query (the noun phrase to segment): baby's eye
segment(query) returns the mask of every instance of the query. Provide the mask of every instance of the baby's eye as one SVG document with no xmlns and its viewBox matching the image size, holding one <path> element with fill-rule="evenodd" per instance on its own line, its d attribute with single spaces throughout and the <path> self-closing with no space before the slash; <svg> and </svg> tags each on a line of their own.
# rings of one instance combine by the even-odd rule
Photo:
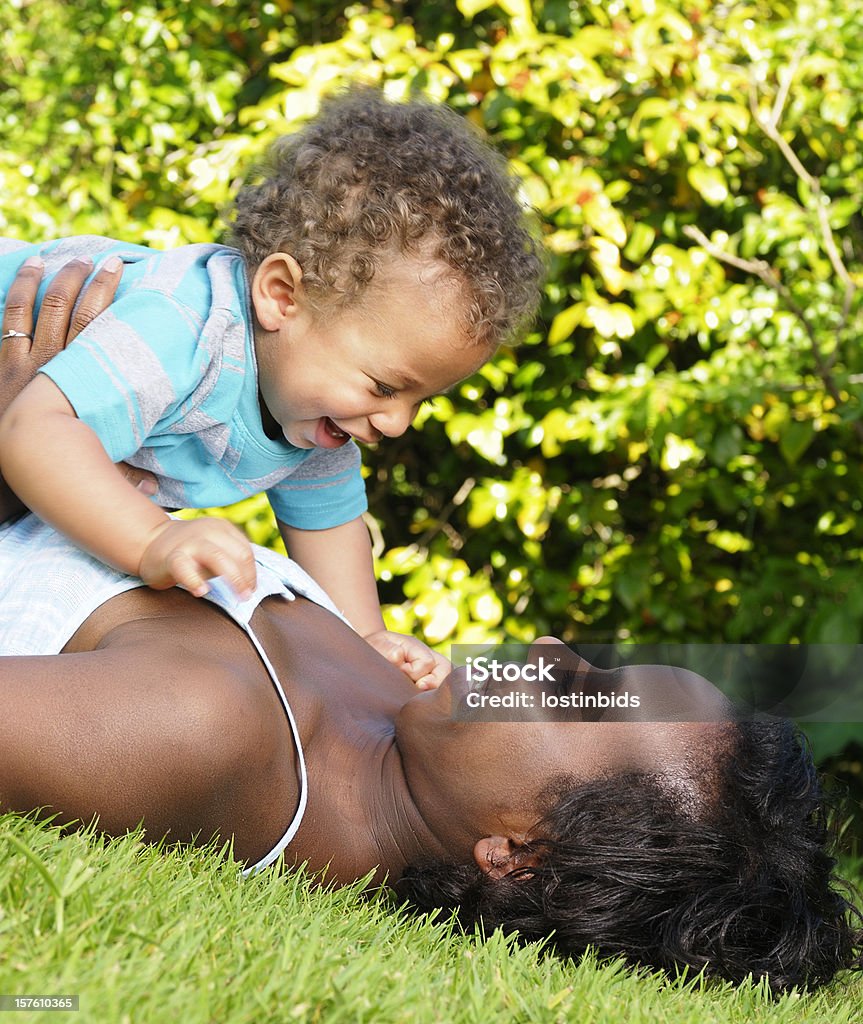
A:
<svg viewBox="0 0 863 1024">
<path fill-rule="evenodd" d="M 429 397 L 425 398 L 419 403 L 420 407 L 428 407 L 433 408 L 436 404 L 436 397 Z"/>
<path fill-rule="evenodd" d="M 380 381 L 374 380 L 374 383 L 377 394 L 385 398 L 391 399 L 396 397 L 397 391 L 389 386 Z"/>
</svg>

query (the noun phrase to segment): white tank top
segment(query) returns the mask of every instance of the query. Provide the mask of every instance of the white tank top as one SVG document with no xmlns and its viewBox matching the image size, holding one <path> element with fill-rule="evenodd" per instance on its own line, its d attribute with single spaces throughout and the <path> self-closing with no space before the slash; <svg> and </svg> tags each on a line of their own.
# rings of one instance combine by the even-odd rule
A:
<svg viewBox="0 0 863 1024">
<path fill-rule="evenodd" d="M 92 612 L 114 596 L 144 585 L 140 579 L 117 572 L 85 553 L 34 516 L 29 515 L 13 523 L 0 525 L 0 656 L 58 654 Z M 242 603 L 221 577 L 210 581 L 211 590 L 205 598 L 220 607 L 244 630 L 261 658 L 280 699 L 292 732 L 296 751 L 300 793 L 297 809 L 282 838 L 257 862 L 242 873 L 253 873 L 275 862 L 299 830 L 309 797 L 306 765 L 297 724 L 281 684 L 265 650 L 249 624 L 255 609 L 266 596 L 279 595 L 293 601 L 296 595 L 305 597 L 344 619 L 325 592 L 296 563 L 269 550 L 253 545 L 257 568 L 257 586 L 252 598 Z"/>
</svg>

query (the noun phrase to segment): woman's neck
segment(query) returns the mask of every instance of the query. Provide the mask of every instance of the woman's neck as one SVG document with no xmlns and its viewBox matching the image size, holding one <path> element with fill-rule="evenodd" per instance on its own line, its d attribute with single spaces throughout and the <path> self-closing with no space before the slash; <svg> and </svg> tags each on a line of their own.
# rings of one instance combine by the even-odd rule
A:
<svg viewBox="0 0 863 1024">
<path fill-rule="evenodd" d="M 287 854 L 316 871 L 327 867 L 327 880 L 351 881 L 376 868 L 375 881 L 398 878 L 409 863 L 445 857 L 446 851 L 427 826 L 410 793 L 393 734 L 396 713 L 416 691 L 401 671 L 385 662 L 365 641 L 325 610 L 302 599 L 288 603 L 265 600 L 251 622 L 275 668 L 298 723 L 309 777 L 309 801 L 304 821 Z"/>
</svg>

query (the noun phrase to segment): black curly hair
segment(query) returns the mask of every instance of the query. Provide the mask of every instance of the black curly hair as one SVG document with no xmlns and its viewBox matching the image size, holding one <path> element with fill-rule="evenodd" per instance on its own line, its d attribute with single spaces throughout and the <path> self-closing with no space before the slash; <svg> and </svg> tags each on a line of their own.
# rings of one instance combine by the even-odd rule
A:
<svg viewBox="0 0 863 1024">
<path fill-rule="evenodd" d="M 237 196 L 231 243 L 241 250 L 251 275 L 267 255 L 281 250 L 290 253 L 302 267 L 304 287 L 317 312 L 340 312 L 359 300 L 385 261 L 404 255 L 444 263 L 462 297 L 464 331 L 474 343 L 492 346 L 514 338 L 536 311 L 543 268 L 540 249 L 528 227 L 525 210 L 517 195 L 518 183 L 499 154 L 486 144 L 463 118 L 447 107 L 416 99 L 406 103 L 388 102 L 376 89 L 359 87 L 325 101 L 318 115 L 296 133 L 281 138 L 272 146 L 261 183 L 243 188 Z"/>
<path fill-rule="evenodd" d="M 717 778 L 717 794 L 708 814 L 692 815 L 657 777 L 636 775 L 591 781 L 561 795 L 534 831 L 545 838 L 533 845 L 541 860 L 495 881 L 474 865 L 436 864 L 409 868 L 394 889 L 416 909 L 455 911 L 460 923 L 517 932 L 522 941 L 549 939 L 559 953 L 576 956 L 592 946 L 601 956 L 622 956 L 631 963 L 672 971 L 685 967 L 734 982 L 763 977 L 776 994 L 794 986 L 816 987 L 831 980 L 839 968 L 861 968 L 862 919 L 848 887 L 833 878 L 834 859 L 830 857 L 824 798 L 807 743 L 787 720 L 740 720 Z"/>
</svg>

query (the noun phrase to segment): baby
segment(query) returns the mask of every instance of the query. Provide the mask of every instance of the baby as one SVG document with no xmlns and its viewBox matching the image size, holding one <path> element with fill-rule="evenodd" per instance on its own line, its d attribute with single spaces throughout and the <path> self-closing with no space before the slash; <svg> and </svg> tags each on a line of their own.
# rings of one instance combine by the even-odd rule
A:
<svg viewBox="0 0 863 1024">
<path fill-rule="evenodd" d="M 243 534 L 224 519 L 172 520 L 162 508 L 221 506 L 265 489 L 289 553 L 327 590 L 359 633 L 421 686 L 438 684 L 447 664 L 417 640 L 385 631 L 376 591 L 369 536 L 361 517 L 367 506 L 355 440 L 368 445 L 405 432 L 423 402 L 476 371 L 534 312 L 542 266 L 504 163 L 455 113 L 424 102 L 392 103 L 364 88 L 331 100 L 314 121 L 274 146 L 264 180 L 239 192 L 231 247 L 197 244 L 164 253 L 91 235 L 34 245 L 0 241 L 0 303 L 23 261 L 45 265 L 44 284 L 70 258 L 88 258 L 123 273 L 117 300 L 42 370 L 0 419 L 0 472 L 26 505 L 93 555 L 159 589 L 179 584 L 201 597 L 211 576 L 224 575 L 243 597 L 256 582 L 251 550 Z M 113 463 L 124 460 L 155 475 L 158 489 L 152 502 L 123 478 Z"/>
</svg>

